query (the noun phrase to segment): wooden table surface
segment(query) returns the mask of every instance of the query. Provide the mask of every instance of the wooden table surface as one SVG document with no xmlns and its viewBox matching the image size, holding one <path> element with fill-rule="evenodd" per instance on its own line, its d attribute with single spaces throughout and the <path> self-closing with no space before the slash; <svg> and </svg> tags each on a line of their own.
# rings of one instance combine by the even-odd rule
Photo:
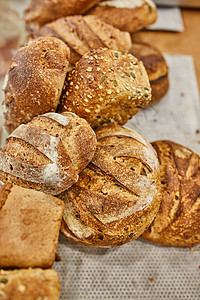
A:
<svg viewBox="0 0 200 300">
<path fill-rule="evenodd" d="M 185 29 L 184 32 L 178 33 L 175 32 L 143 31 L 133 34 L 133 40 L 146 42 L 153 45 L 163 52 L 172 53 L 187 54 L 193 56 L 199 89 L 200 93 L 200 10 L 188 9 L 182 9 L 182 15 Z"/>
</svg>

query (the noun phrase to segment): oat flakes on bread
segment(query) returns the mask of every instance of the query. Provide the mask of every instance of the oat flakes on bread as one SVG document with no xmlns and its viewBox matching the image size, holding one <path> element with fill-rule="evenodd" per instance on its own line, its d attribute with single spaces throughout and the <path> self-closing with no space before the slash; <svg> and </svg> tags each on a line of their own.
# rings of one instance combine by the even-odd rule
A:
<svg viewBox="0 0 200 300">
<path fill-rule="evenodd" d="M 0 187 L 0 268 L 24 268 L 33 267 L 50 268 L 54 263 L 58 240 L 61 221 L 64 207 L 63 202 L 59 199 L 47 194 L 37 191 L 23 188 L 18 186 L 8 184 Z"/>
<path fill-rule="evenodd" d="M 26 123 L 37 115 L 52 111 L 56 111 L 59 101 L 69 64 L 70 51 L 67 45 L 60 40 L 52 37 L 45 37 L 32 41 L 25 46 L 20 48 L 14 56 L 12 62 L 12 64 L 8 73 L 8 79 L 5 91 L 5 98 L 3 105 L 6 129 L 10 133 L 18 126 L 23 123 Z"/>
<path fill-rule="evenodd" d="M 4 147 L 0 151 L 0 180 L 5 183 L 13 183 L 21 186 L 38 190 L 55 195 L 60 193 L 68 188 L 78 180 L 78 175 L 87 165 L 91 160 L 95 152 L 96 146 L 96 137 L 94 132 L 85 120 L 80 118 L 71 112 L 66 112 L 62 114 L 50 113 L 35 117 L 30 123 L 20 125 L 6 140 Z"/>
<path fill-rule="evenodd" d="M 30 269 L 8 270 L 10 271 L 4 270 L 0 270 L 0 300 L 60 300 L 60 283 L 58 274 L 54 270 L 50 269 L 45 270 L 38 268 L 34 269 L 28 268 Z"/>
<path fill-rule="evenodd" d="M 165 59 L 160 51 L 156 48 L 148 44 L 141 42 L 134 42 L 131 49 L 130 48 L 130 53 L 142 61 L 147 72 L 149 79 L 152 91 L 151 90 L 152 95 L 152 99 L 149 105 L 155 104 L 156 103 L 163 98 L 166 93 L 167 93 L 169 86 L 168 71 L 168 67 L 166 62 Z"/>
<path fill-rule="evenodd" d="M 72 66 L 85 54 L 91 50 L 96 49 L 103 47 L 106 47 L 114 50 L 118 50 L 124 52 L 128 52 L 132 45 L 130 34 L 127 32 L 123 32 L 112 26 L 102 21 L 95 16 L 91 16 L 89 15 L 84 17 L 79 15 L 80 16 L 72 16 L 64 18 L 59 19 L 53 22 L 47 24 L 32 33 L 31 38 L 37 38 L 40 36 L 50 36 L 58 38 L 65 42 L 69 46 L 70 50 L 70 62 Z"/>
<path fill-rule="evenodd" d="M 25 11 L 24 18 L 28 28 L 37 27 L 41 26 L 54 20 L 64 17 L 72 15 L 77 15 L 85 13 L 87 10 L 100 1 L 101 0 L 53 0 L 55 1 L 49 0 L 31 0 L 29 6 Z"/>
<path fill-rule="evenodd" d="M 104 247 L 112 247 L 121 245 L 135 239 L 143 233 L 146 228 L 151 223 L 159 209 L 160 201 L 160 192 L 159 165 L 156 153 L 153 148 L 141 135 L 134 131 L 117 125 L 112 125 L 108 126 L 103 126 L 97 133 L 97 150 L 92 161 L 82 172 L 77 183 L 58 197 L 64 201 L 65 207 L 61 228 L 63 235 L 72 241 L 89 246 Z"/>
<path fill-rule="evenodd" d="M 157 141 L 152 144 L 158 154 L 161 170 L 161 181 L 163 188 L 160 209 L 149 229 L 143 234 L 143 238 L 156 243 L 164 245 L 177 246 L 190 246 L 200 243 L 200 181 L 200 157 L 189 149 L 183 146 L 170 141 Z"/>
<path fill-rule="evenodd" d="M 69 75 L 66 82 L 62 93 L 60 109 L 62 111 L 71 111 L 84 118 L 90 123 L 93 128 L 108 122 L 113 122 L 123 125 L 134 115 L 139 112 L 142 108 L 147 106 L 151 99 L 151 90 L 147 74 L 142 62 L 130 54 L 129 54 L 104 48 L 102 49 L 94 50 L 83 56 Z"/>
<path fill-rule="evenodd" d="M 134 32 L 138 31 L 147 26 L 154 23 L 157 18 L 157 12 L 155 4 L 152 0 L 113 0 L 109 1 L 102 1 L 98 3 L 95 7 L 89 10 L 88 14 L 95 15 L 100 18 L 105 22 L 112 25 L 117 28 L 123 31 Z"/>
</svg>

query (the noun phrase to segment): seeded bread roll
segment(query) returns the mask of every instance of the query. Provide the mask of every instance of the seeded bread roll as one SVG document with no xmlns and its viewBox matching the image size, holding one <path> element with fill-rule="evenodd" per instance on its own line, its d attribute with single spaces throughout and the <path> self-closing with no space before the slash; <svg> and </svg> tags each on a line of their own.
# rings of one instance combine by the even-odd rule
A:
<svg viewBox="0 0 200 300">
<path fill-rule="evenodd" d="M 8 185 L 1 186 L 0 191 L 0 267 L 2 268 L 25 267 L 23 268 L 34 267 L 51 268 L 54 263 L 58 240 L 61 221 L 64 207 L 62 201 L 50 195 L 40 192 L 16 186 Z"/>
<path fill-rule="evenodd" d="M 117 28 L 123 31 L 134 32 L 138 31 L 148 25 L 152 24 L 156 21 L 157 17 L 157 12 L 156 7 L 153 1 L 149 0 L 113 0 L 109 1 L 101 1 L 93 8 L 87 13 L 95 15 L 102 19 L 105 22 L 112 25 Z"/>
<path fill-rule="evenodd" d="M 130 50 L 132 44 L 130 34 L 127 32 L 122 32 L 110 25 L 103 22 L 95 16 L 71 16 L 66 18 L 62 18 L 55 21 L 47 24 L 38 30 L 33 32 L 32 37 L 36 38 L 40 36 L 52 36 L 60 39 L 66 43 L 69 46 L 71 54 L 70 55 L 70 62 L 73 66 L 83 55 L 87 53 L 91 50 L 100 48 L 105 47 L 115 50 L 126 52 Z"/>
<path fill-rule="evenodd" d="M 81 117 L 85 118 L 91 125 L 94 128 L 105 123 L 114 122 L 120 124 L 124 124 L 143 107 L 147 106 L 151 99 L 151 90 L 147 74 L 142 62 L 140 62 L 130 54 L 127 54 L 103 48 L 104 49 L 95 50 L 83 56 L 76 65 L 74 70 L 69 74 L 62 94 L 60 110 L 63 111 L 70 111 L 74 112 Z"/>
<path fill-rule="evenodd" d="M 50 37 L 40 38 L 31 42 L 26 46 L 19 49 L 13 59 L 8 75 L 8 81 L 5 90 L 5 99 L 3 104 L 4 108 L 5 124 L 6 129 L 10 133 L 18 126 L 23 123 L 26 123 L 36 116 L 51 111 L 55 111 L 58 105 L 60 96 L 68 69 L 70 52 L 68 47 L 61 40 Z"/>
<path fill-rule="evenodd" d="M 187 148 L 185 147 L 170 141 L 159 141 L 153 143 L 153 146 L 157 152 L 161 168 L 161 181 L 163 188 L 160 209 L 149 229 L 143 234 L 143 238 L 156 243 L 164 245 L 177 246 L 190 246 L 200 243 L 200 207 L 199 203 L 200 187 L 200 157 Z"/>
<path fill-rule="evenodd" d="M 59 198 L 63 200 L 65 205 L 61 230 L 64 236 L 78 243 L 90 246 L 103 247 L 112 247 L 121 245 L 135 239 L 143 233 L 145 229 L 152 221 L 158 211 L 160 203 L 160 194 L 159 165 L 156 153 L 149 143 L 137 132 L 124 128 L 118 125 L 105 126 L 97 132 L 97 150 L 91 163 L 84 169 L 80 175 L 79 181 L 68 190 L 61 194 Z"/>
<path fill-rule="evenodd" d="M 25 12 L 25 20 L 27 24 L 28 27 L 35 26 L 41 26 L 47 23 L 60 18 L 68 16 L 73 15 L 83 14 L 85 12 L 94 5 L 100 1 L 101 0 L 53 0 L 55 1 L 47 0 L 31 0 L 30 4 L 28 8 Z"/>
<path fill-rule="evenodd" d="M 168 72 L 168 67 L 166 62 L 163 56 L 159 50 L 152 46 L 145 43 L 142 43 L 134 42 L 130 51 L 130 53 L 136 57 L 143 62 L 144 65 L 148 75 L 152 91 L 152 99 L 149 105 L 155 104 L 157 102 L 167 93 L 169 87 Z"/>
<path fill-rule="evenodd" d="M 60 283 L 58 275 L 54 270 L 43 270 L 38 268 L 36 269 L 26 269 L 14 270 L 10 271 L 0 270 L 0 299 L 3 300 L 60 300 Z"/>
<path fill-rule="evenodd" d="M 62 115 L 54 113 L 49 113 L 36 117 L 30 122 L 24 125 L 21 125 L 8 137 L 4 146 L 0 151 L 0 180 L 6 183 L 13 183 L 24 187 L 31 188 L 55 195 L 60 193 L 68 188 L 78 180 L 78 175 L 87 165 L 91 160 L 94 154 L 96 147 L 96 138 L 94 133 L 86 121 L 78 117 L 74 114 L 67 112 Z"/>
</svg>

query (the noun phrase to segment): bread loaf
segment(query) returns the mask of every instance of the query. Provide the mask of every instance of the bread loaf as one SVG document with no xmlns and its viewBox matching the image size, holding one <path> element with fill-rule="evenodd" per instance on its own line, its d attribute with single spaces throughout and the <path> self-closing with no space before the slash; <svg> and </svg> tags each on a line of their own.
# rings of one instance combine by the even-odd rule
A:
<svg viewBox="0 0 200 300">
<path fill-rule="evenodd" d="M 161 168 L 161 182 L 164 189 L 162 195 L 160 209 L 155 219 L 147 231 L 146 230 L 142 237 L 150 241 L 164 245 L 179 246 L 190 246 L 200 243 L 200 193 L 200 157 L 185 147 L 170 141 L 160 141 L 152 143 L 158 155 Z"/>
<path fill-rule="evenodd" d="M 130 51 L 130 53 L 142 61 L 147 72 L 149 79 L 152 91 L 152 99 L 149 105 L 155 104 L 157 102 L 167 93 L 169 87 L 168 72 L 168 67 L 166 62 L 163 56 L 159 50 L 152 46 L 145 43 L 138 42 L 134 42 Z"/>
<path fill-rule="evenodd" d="M 136 238 L 142 234 L 147 226 L 151 223 L 159 208 L 160 199 L 159 165 L 156 153 L 149 143 L 137 132 L 124 128 L 118 125 L 105 126 L 97 132 L 97 150 L 91 163 L 84 169 L 80 175 L 79 181 L 68 190 L 61 194 L 59 198 L 63 200 L 65 205 L 61 230 L 64 236 L 78 243 L 90 246 L 105 247 L 112 247 L 124 244 Z"/>
<path fill-rule="evenodd" d="M 0 268 L 26 267 L 35 267 L 50 268 L 53 264 L 55 257 L 57 247 L 59 232 L 63 211 L 63 203 L 58 199 L 50 195 L 45 194 L 41 192 L 23 188 L 18 186 L 14 186 L 7 184 L 9 185 L 3 185 L 0 189 Z"/>
<path fill-rule="evenodd" d="M 151 90 L 147 74 L 142 62 L 140 62 L 130 54 L 103 48 L 104 49 L 95 50 L 83 56 L 76 65 L 74 70 L 70 73 L 68 77 L 62 93 L 60 111 L 70 111 L 74 112 L 81 117 L 85 118 L 91 125 L 94 128 L 105 123 L 114 122 L 124 125 L 128 120 L 130 118 L 137 113 L 151 101 Z"/>
<path fill-rule="evenodd" d="M 77 15 L 81 14 L 85 12 L 94 5 L 100 1 L 101 0 L 53 0 L 55 1 L 48 0 L 42 1 L 44 0 L 31 0 L 31 1 L 28 8 L 25 12 L 25 20 L 29 28 L 33 25 L 41 26 L 47 23 L 60 18 L 72 15 Z"/>
<path fill-rule="evenodd" d="M 53 270 L 45 270 L 37 268 L 38 269 L 29 269 L 11 270 L 7 271 L 3 270 L 0 270 L 0 299 L 3 300 L 37 300 L 59 300 L 60 298 L 59 293 L 60 295 L 60 284 L 58 274 Z"/>
<path fill-rule="evenodd" d="M 85 168 L 92 158 L 94 154 L 96 146 L 96 138 L 94 133 L 86 121 L 69 112 L 67 112 L 62 115 L 54 113 L 49 113 L 36 117 L 30 122 L 24 125 L 21 125 L 8 137 L 4 146 L 0 151 L 0 180 L 6 183 L 13 183 L 21 186 L 38 190 L 51 194 L 58 194 L 67 189 L 78 180 L 78 174 Z"/>
<path fill-rule="evenodd" d="M 157 13 L 155 3 L 151 0 L 111 0 L 109 1 L 102 1 L 98 3 L 95 7 L 91 9 L 88 13 L 97 16 L 107 23 L 112 25 L 117 28 L 123 31 L 134 32 L 141 30 L 142 28 L 155 22 L 157 18 Z"/>
<path fill-rule="evenodd" d="M 132 44 L 130 34 L 127 32 L 122 32 L 110 25 L 105 23 L 99 19 L 95 16 L 72 16 L 64 18 L 59 19 L 53 22 L 49 23 L 37 30 L 32 33 L 32 37 L 36 38 L 40 36 L 52 36 L 60 39 L 66 43 L 69 47 L 71 52 L 70 59 L 71 65 L 73 65 L 85 54 L 91 50 L 100 48 L 105 47 L 115 50 L 126 52 L 130 50 Z"/>
<path fill-rule="evenodd" d="M 68 47 L 61 41 L 55 38 L 49 37 L 44 38 L 40 38 L 19 49 L 13 58 L 12 64 L 8 74 L 8 81 L 5 89 L 4 112 L 6 128 L 10 134 L 18 125 L 29 122 L 34 116 L 52 111 L 55 111 L 58 105 L 60 96 L 68 68 L 70 51 Z"/>
</svg>

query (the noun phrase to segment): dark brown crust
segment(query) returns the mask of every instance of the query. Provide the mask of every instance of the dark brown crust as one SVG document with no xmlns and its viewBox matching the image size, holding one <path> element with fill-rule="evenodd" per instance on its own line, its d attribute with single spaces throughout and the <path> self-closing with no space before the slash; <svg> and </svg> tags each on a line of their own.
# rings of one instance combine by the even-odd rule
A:
<svg viewBox="0 0 200 300">
<path fill-rule="evenodd" d="M 36 116 L 51 111 L 56 111 L 59 101 L 60 96 L 68 68 L 70 51 L 68 47 L 61 41 L 52 37 L 45 37 L 33 41 L 26 46 L 19 49 L 13 58 L 11 66 L 8 75 L 8 81 L 5 90 L 5 99 L 3 103 L 4 107 L 5 126 L 9 133 L 10 133 L 18 126 L 23 123 L 26 123 Z"/>
<path fill-rule="evenodd" d="M 105 22 L 112 25 L 117 28 L 123 31 L 131 32 L 135 32 L 140 30 L 146 26 L 151 24 L 155 22 L 157 18 L 156 6 L 155 8 L 151 7 L 148 3 L 144 1 L 143 5 L 139 7 L 131 8 L 133 9 L 127 8 L 121 8 L 108 6 L 104 6 L 98 5 L 91 9 L 88 13 L 89 14 L 95 15 L 102 19 Z"/>
<path fill-rule="evenodd" d="M 153 220 L 159 208 L 160 200 L 159 166 L 155 152 L 148 142 L 140 135 L 133 131 L 114 125 L 104 127 L 97 132 L 98 144 L 96 153 L 92 161 L 84 170 L 80 175 L 79 181 L 68 190 L 58 196 L 65 204 L 65 208 L 61 227 L 61 231 L 67 238 L 80 244 L 99 247 L 112 247 L 121 245 L 137 238 Z"/>
<path fill-rule="evenodd" d="M 200 243 L 200 206 L 199 202 L 200 198 L 200 160 L 199 156 L 183 146 L 170 141 L 159 141 L 152 144 L 157 152 L 161 167 L 161 182 L 164 187 L 160 208 L 156 217 L 152 224 L 142 237 L 150 241 L 164 245 L 177 246 L 190 246 Z"/>
</svg>

